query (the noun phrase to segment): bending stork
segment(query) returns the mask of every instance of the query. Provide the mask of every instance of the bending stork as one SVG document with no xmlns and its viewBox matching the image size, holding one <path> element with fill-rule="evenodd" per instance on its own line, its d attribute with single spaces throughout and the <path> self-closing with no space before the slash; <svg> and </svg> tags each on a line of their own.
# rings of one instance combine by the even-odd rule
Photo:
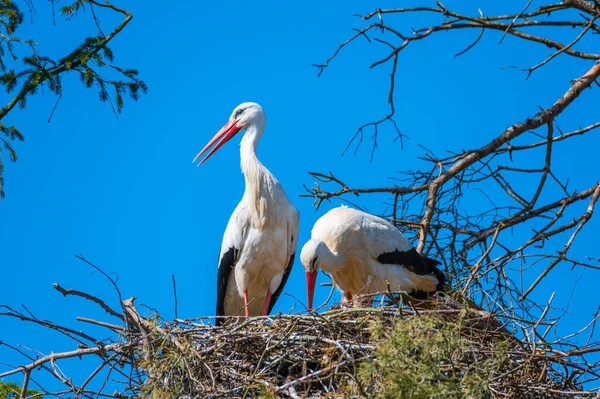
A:
<svg viewBox="0 0 600 399">
<path fill-rule="evenodd" d="M 404 291 L 409 293 L 414 291 L 427 292 L 441 291 L 447 277 L 436 267 L 440 262 L 423 257 L 413 248 L 405 236 L 394 226 L 382 218 L 351 208 L 342 206 L 329 211 L 316 222 L 311 233 L 311 239 L 302 247 L 301 260 L 306 272 L 309 310 L 311 310 L 317 273 L 319 268 L 331 275 L 334 283 L 342 292 L 344 300 L 352 300 L 353 295 L 372 294 L 386 292 L 389 288 L 393 291 Z"/>
<path fill-rule="evenodd" d="M 235 108 L 228 121 L 223 127 L 197 155 L 194 162 L 216 142 L 220 140 L 198 165 L 203 163 L 239 131 L 246 130 L 240 145 L 241 168 L 245 178 L 245 191 L 242 199 L 231 216 L 224 234 L 219 259 L 217 283 L 217 299 L 216 312 L 217 316 L 240 314 L 243 310 L 246 317 L 270 313 L 286 282 L 292 267 L 296 250 L 299 225 L 299 213 L 288 199 L 283 189 L 275 177 L 265 168 L 256 156 L 256 149 L 266 124 L 265 114 L 261 106 L 255 103 L 247 102 Z M 217 325 L 222 324 L 223 319 L 217 319 Z"/>
</svg>

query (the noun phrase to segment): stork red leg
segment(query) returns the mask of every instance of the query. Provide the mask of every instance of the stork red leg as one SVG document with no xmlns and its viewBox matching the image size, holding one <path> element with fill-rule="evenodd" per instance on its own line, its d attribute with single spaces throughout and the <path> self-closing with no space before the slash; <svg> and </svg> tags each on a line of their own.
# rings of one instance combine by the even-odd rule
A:
<svg viewBox="0 0 600 399">
<path fill-rule="evenodd" d="M 264 316 L 268 315 L 268 312 L 272 294 L 269 287 L 269 290 L 268 288 L 267 293 L 264 304 L 263 309 L 261 313 L 262 316 Z"/>
<path fill-rule="evenodd" d="M 246 289 L 244 292 L 244 303 L 245 315 L 247 319 L 249 316 L 249 306 L 248 293 Z"/>
</svg>

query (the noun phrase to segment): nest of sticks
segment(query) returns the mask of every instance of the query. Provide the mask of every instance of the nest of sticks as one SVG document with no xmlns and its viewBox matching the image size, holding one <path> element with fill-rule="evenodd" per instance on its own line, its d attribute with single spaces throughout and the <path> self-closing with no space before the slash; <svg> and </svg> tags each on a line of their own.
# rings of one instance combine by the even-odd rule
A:
<svg viewBox="0 0 600 399">
<path fill-rule="evenodd" d="M 125 300 L 120 311 L 113 310 L 98 299 L 85 294 L 112 315 L 121 319 L 122 325 L 83 318 L 79 320 L 109 328 L 113 333 L 113 338 L 70 352 L 73 357 L 91 356 L 103 362 L 84 383 L 77 385 L 70 378 L 66 390 L 42 393 L 54 396 L 75 393 L 77 397 L 95 397 L 136 398 L 251 398 L 256 397 L 319 398 L 386 397 L 421 398 L 537 398 L 596 397 L 594 392 L 584 390 L 572 373 L 577 364 L 572 358 L 542 345 L 524 343 L 508 332 L 499 318 L 478 308 L 462 304 L 449 296 L 441 295 L 425 300 L 408 300 L 402 295 L 391 296 L 377 307 L 337 306 L 321 313 L 280 315 L 254 318 L 228 317 L 223 326 L 215 327 L 209 317 L 183 320 L 163 321 L 155 314 L 144 318 L 136 308 L 133 299 Z M 32 373 L 45 367 L 52 372 L 59 360 L 69 357 L 54 353 L 52 359 L 42 358 L 15 371 L 25 373 L 27 381 Z M 90 381 L 103 378 L 100 389 L 92 389 Z M 65 294 L 82 296 L 80 292 L 58 288 Z"/>
<path fill-rule="evenodd" d="M 136 336 L 141 337 L 131 360 L 145 376 L 135 395 L 171 398 L 178 397 L 292 397 L 430 397 L 428 391 L 446 394 L 439 397 L 562 398 L 568 392 L 582 392 L 581 387 L 560 371 L 568 360 L 552 352 L 525 344 L 508 332 L 498 318 L 483 310 L 462 305 L 447 295 L 424 300 L 401 301 L 407 296 L 387 297 L 386 305 L 370 308 L 335 307 L 323 313 L 283 315 L 253 318 L 231 318 L 221 327 L 214 327 L 203 319 L 181 320 L 160 325 L 142 318 L 129 301 L 125 306 L 131 326 L 135 326 Z"/>
</svg>

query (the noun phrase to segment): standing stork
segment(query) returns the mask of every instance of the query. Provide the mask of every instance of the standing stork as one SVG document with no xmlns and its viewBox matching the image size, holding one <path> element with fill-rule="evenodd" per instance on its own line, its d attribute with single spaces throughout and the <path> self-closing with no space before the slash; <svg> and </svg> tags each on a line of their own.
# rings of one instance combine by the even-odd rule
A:
<svg viewBox="0 0 600 399">
<path fill-rule="evenodd" d="M 330 210 L 315 223 L 311 233 L 311 239 L 302 247 L 301 260 L 306 272 L 309 310 L 311 310 L 318 268 L 330 274 L 334 283 L 342 292 L 344 300 L 352 300 L 353 295 L 374 294 L 388 291 L 423 292 L 442 291 L 446 277 L 437 267 L 440 263 L 422 256 L 415 250 L 404 235 L 394 226 L 382 218 L 344 206 Z"/>
<path fill-rule="evenodd" d="M 236 107 L 227 122 L 194 159 L 193 163 L 220 139 L 213 149 L 200 161 L 199 165 L 203 163 L 238 132 L 245 130 L 240 146 L 241 169 L 245 179 L 245 191 L 242 199 L 231 216 L 224 234 L 219 259 L 217 282 L 217 295 L 216 316 L 239 314 L 244 308 L 245 316 L 266 315 L 271 311 L 287 280 L 294 261 L 299 227 L 299 213 L 289 200 L 279 182 L 257 158 L 256 149 L 266 124 L 265 113 L 259 104 L 247 102 Z M 217 318 L 217 325 L 222 324 L 223 320 Z"/>
</svg>

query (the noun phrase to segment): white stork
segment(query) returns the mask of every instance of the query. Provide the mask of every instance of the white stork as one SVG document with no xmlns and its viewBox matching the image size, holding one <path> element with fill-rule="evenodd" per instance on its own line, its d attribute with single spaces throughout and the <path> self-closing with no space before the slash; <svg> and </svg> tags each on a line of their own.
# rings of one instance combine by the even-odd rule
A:
<svg viewBox="0 0 600 399">
<path fill-rule="evenodd" d="M 302 247 L 301 260 L 306 272 L 309 310 L 311 310 L 317 273 L 319 268 L 330 274 L 334 283 L 343 295 L 343 300 L 351 301 L 354 295 L 373 294 L 387 291 L 426 292 L 441 291 L 446 279 L 444 275 L 437 267 L 440 262 L 423 257 L 415 250 L 404 235 L 394 226 L 382 218 L 344 206 L 329 211 L 316 222 L 311 233 L 311 239 Z"/>
<path fill-rule="evenodd" d="M 246 102 L 236 107 L 227 122 L 194 159 L 193 163 L 216 142 L 221 139 L 199 164 L 204 162 L 239 131 L 246 130 L 240 145 L 241 168 L 245 178 L 245 191 L 242 199 L 231 216 L 224 234 L 219 259 L 217 283 L 217 299 L 216 316 L 235 315 L 244 310 L 246 317 L 270 313 L 287 280 L 293 264 L 297 243 L 299 224 L 299 213 L 288 199 L 281 185 L 277 180 L 257 158 L 256 149 L 266 124 L 266 117 L 261 105 L 250 102 Z M 217 319 L 217 325 L 222 324 L 223 319 Z"/>
</svg>

